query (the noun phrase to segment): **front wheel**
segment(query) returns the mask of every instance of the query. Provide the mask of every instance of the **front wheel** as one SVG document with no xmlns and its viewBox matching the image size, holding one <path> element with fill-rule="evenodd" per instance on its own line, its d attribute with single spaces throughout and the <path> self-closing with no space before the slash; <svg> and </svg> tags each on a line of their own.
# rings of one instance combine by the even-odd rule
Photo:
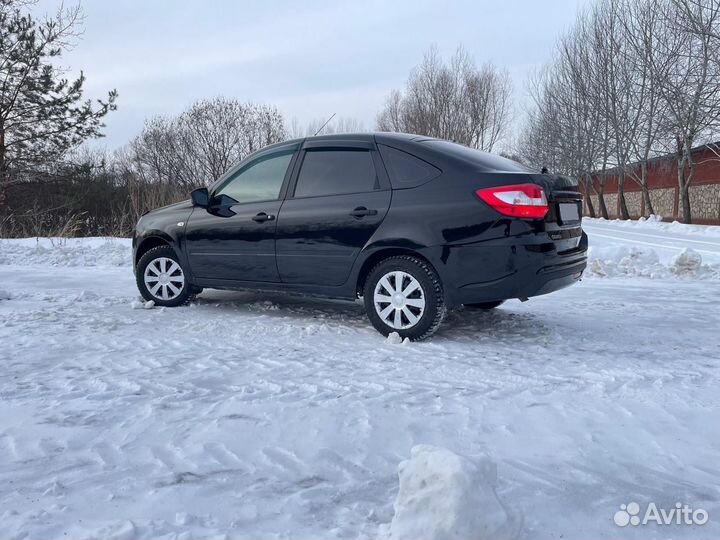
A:
<svg viewBox="0 0 720 540">
<path fill-rule="evenodd" d="M 137 286 L 144 300 L 152 300 L 157 306 L 174 307 L 186 304 L 192 295 L 194 289 L 188 281 L 187 277 L 173 249 L 168 246 L 158 246 L 150 250 L 142 256 L 137 266 L 136 275 Z"/>
<path fill-rule="evenodd" d="M 442 322 L 446 314 L 442 285 L 439 277 L 431 266 L 423 260 L 413 256 L 394 256 L 382 261 L 371 270 L 364 285 L 363 296 L 367 314 L 374 327 L 385 336 L 395 332 L 401 337 L 416 341 L 425 339 L 434 333 Z"/>
</svg>

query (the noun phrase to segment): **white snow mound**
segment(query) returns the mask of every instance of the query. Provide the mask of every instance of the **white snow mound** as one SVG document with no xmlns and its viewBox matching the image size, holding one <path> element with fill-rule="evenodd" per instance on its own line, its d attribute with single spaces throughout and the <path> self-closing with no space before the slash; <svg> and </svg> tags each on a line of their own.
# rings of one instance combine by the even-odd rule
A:
<svg viewBox="0 0 720 540">
<path fill-rule="evenodd" d="M 399 464 L 399 490 L 394 506 L 395 514 L 390 524 L 381 526 L 380 537 L 389 540 L 507 540 L 518 537 L 521 521 L 509 512 L 497 496 L 495 489 L 497 476 L 495 464 L 487 458 L 474 462 L 443 448 L 425 445 L 412 447 L 410 459 Z"/>
<path fill-rule="evenodd" d="M 107 237 L 89 237 L 87 238 L 36 238 L 14 239 L 0 239 L 0 265 L 43 266 L 132 266 L 132 248 L 130 239 Z"/>
<path fill-rule="evenodd" d="M 670 264 L 670 269 L 674 274 L 681 275 L 695 275 L 702 267 L 702 258 L 700 254 L 691 249 L 687 248 L 681 253 L 674 257 Z"/>
<path fill-rule="evenodd" d="M 132 309 L 152 309 L 156 306 L 153 300 L 146 301 L 140 300 L 133 300 L 130 305 Z"/>
<path fill-rule="evenodd" d="M 386 339 L 387 343 L 394 345 L 407 345 L 411 342 L 407 337 L 403 339 L 397 332 L 391 332 Z"/>
<path fill-rule="evenodd" d="M 701 255 L 697 252 L 688 248 L 673 258 L 671 262 L 665 265 L 661 262 L 655 250 L 642 246 L 614 246 L 597 248 L 591 246 L 588 255 L 588 264 L 585 277 L 637 277 L 660 278 L 688 278 L 714 280 L 720 279 L 720 265 L 713 265 L 703 264 Z"/>
<path fill-rule="evenodd" d="M 660 262 L 657 253 L 652 249 L 634 246 L 616 246 L 599 249 L 591 246 L 588 256 L 588 273 L 599 277 L 634 276 L 655 277 L 663 273 L 666 269 Z"/>
</svg>

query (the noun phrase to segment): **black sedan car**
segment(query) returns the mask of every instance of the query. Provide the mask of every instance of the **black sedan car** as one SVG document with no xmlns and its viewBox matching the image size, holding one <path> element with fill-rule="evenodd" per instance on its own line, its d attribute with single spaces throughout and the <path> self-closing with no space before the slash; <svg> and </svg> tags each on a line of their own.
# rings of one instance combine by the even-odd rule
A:
<svg viewBox="0 0 720 540">
<path fill-rule="evenodd" d="M 135 274 L 141 296 L 162 306 L 180 306 L 204 288 L 281 291 L 345 299 L 362 298 L 370 321 L 379 332 L 419 340 L 430 336 L 441 324 L 448 309 L 462 305 L 490 310 L 510 298 L 525 299 L 557 290 L 577 282 L 586 266 L 587 238 L 581 227 L 582 198 L 575 181 L 565 177 L 538 173 L 510 160 L 443 140 L 404 134 L 377 133 L 312 137 L 271 145 L 244 159 L 209 188 L 195 190 L 188 201 L 151 211 L 139 219 L 133 240 Z"/>
</svg>

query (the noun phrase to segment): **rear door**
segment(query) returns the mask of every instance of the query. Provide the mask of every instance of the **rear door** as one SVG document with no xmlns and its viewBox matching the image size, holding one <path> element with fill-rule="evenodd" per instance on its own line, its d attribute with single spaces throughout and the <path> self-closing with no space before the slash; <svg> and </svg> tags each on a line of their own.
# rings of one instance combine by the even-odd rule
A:
<svg viewBox="0 0 720 540">
<path fill-rule="evenodd" d="M 388 180 L 372 142 L 310 141 L 305 144 L 298 161 L 297 173 L 279 213 L 276 231 L 276 258 L 281 281 L 288 283 L 338 286 L 346 282 L 356 258 L 383 220 L 390 206 L 391 194 Z"/>
</svg>

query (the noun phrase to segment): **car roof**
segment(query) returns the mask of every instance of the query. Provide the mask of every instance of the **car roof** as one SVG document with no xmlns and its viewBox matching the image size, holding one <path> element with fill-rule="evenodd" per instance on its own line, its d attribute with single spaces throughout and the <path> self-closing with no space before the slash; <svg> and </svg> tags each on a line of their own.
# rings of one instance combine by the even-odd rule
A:
<svg viewBox="0 0 720 540">
<path fill-rule="evenodd" d="M 359 132 L 355 133 L 341 133 L 325 134 L 289 140 L 271 146 L 312 141 L 351 141 L 364 142 L 385 141 L 419 141 L 433 139 L 430 137 L 413 134 L 390 132 Z"/>
<path fill-rule="evenodd" d="M 286 140 L 271 144 L 261 148 L 232 165 L 221 177 L 211 184 L 211 188 L 225 181 L 227 177 L 234 173 L 249 159 L 260 154 L 277 149 L 294 145 L 298 147 L 302 144 L 311 141 L 326 141 L 330 142 L 334 141 L 351 142 L 373 142 L 391 144 L 394 142 L 401 147 L 414 143 L 434 139 L 430 137 L 413 134 L 390 132 L 363 132 L 361 133 L 340 133 L 319 135 L 310 137 L 305 137 Z"/>
<path fill-rule="evenodd" d="M 442 139 L 422 135 L 394 132 L 364 132 L 362 133 L 335 133 L 295 139 L 278 143 L 264 148 L 264 150 L 290 145 L 308 145 L 308 143 L 336 143 L 341 145 L 345 143 L 373 143 L 390 146 L 405 151 L 442 169 L 449 163 L 469 165 L 485 171 L 500 171 L 531 172 L 525 167 L 490 153 L 471 148 Z M 422 143 L 438 143 L 438 146 Z"/>
</svg>

